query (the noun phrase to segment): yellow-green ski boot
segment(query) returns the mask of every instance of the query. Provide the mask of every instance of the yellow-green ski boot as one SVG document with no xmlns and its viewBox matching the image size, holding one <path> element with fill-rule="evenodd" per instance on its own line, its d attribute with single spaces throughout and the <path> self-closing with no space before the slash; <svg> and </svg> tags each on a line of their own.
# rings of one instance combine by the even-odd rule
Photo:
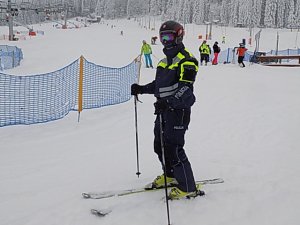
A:
<svg viewBox="0 0 300 225">
<path fill-rule="evenodd" d="M 158 176 L 157 177 L 153 182 L 145 186 L 145 189 L 157 189 L 164 188 L 165 186 L 165 178 L 163 173 L 162 175 Z M 169 187 L 173 187 L 177 185 L 178 183 L 175 178 L 167 177 L 166 176 L 167 186 Z"/>
</svg>

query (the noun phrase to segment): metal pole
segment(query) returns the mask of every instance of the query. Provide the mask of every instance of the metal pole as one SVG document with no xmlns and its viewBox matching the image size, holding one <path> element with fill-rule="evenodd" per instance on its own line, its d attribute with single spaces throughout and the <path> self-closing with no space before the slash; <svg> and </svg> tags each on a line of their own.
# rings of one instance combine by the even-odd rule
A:
<svg viewBox="0 0 300 225">
<path fill-rule="evenodd" d="M 277 31 L 277 36 L 276 49 L 276 55 L 278 55 L 279 45 L 279 34 Z"/>
<path fill-rule="evenodd" d="M 212 40 L 212 22 L 210 22 L 210 25 L 209 38 L 207 39 Z"/>
<path fill-rule="evenodd" d="M 13 41 L 13 20 L 12 11 L 12 7 L 11 0 L 8 0 L 7 10 L 8 12 L 7 11 L 8 15 L 8 19 L 9 33 L 9 41 Z"/>
<path fill-rule="evenodd" d="M 167 213 L 168 225 L 170 225 L 170 216 L 169 203 L 168 192 L 166 171 L 166 160 L 164 147 L 163 130 L 163 124 L 162 115 L 160 112 L 159 116 L 160 128 L 160 138 L 161 142 L 162 158 L 162 162 L 164 170 L 165 189 L 166 203 Z"/>
<path fill-rule="evenodd" d="M 13 49 L 12 54 L 12 68 L 16 67 L 15 66 L 15 52 Z"/>
<path fill-rule="evenodd" d="M 139 152 L 138 137 L 138 124 L 137 120 L 138 122 L 137 117 L 137 103 L 138 99 L 137 96 L 134 96 L 134 100 L 135 112 L 135 122 L 136 138 L 136 147 L 137 163 L 137 170 L 136 174 L 139 178 L 140 173 L 141 174 L 139 170 Z"/>
<path fill-rule="evenodd" d="M 63 28 L 66 29 L 67 29 L 67 22 L 68 14 L 69 6 L 67 2 L 65 5 L 65 15 Z"/>
</svg>

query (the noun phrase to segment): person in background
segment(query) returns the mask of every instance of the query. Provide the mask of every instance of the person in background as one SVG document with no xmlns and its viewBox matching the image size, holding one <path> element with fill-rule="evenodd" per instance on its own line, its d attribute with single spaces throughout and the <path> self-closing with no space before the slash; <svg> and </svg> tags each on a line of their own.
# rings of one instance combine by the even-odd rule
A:
<svg viewBox="0 0 300 225">
<path fill-rule="evenodd" d="M 157 36 L 155 36 L 151 38 L 151 44 L 154 45 L 156 44 Z"/>
<path fill-rule="evenodd" d="M 202 66 L 203 62 L 204 61 L 205 61 L 205 65 L 207 65 L 208 60 L 209 62 L 209 58 L 210 52 L 211 54 L 210 48 L 207 43 L 205 39 L 200 46 L 199 48 L 200 54 L 200 62 Z"/>
<path fill-rule="evenodd" d="M 240 66 L 240 67 L 244 68 L 245 66 L 244 62 L 243 62 L 246 51 L 248 50 L 243 43 L 240 43 L 239 46 L 238 50 L 237 48 L 237 53 L 236 53 L 238 56 L 238 62 Z"/>
<path fill-rule="evenodd" d="M 198 68 L 198 60 L 187 50 L 182 42 L 184 34 L 184 30 L 182 25 L 174 21 L 167 21 L 162 24 L 159 31 L 160 40 L 164 47 L 163 51 L 166 57 L 161 60 L 158 64 L 156 72 L 155 80 L 145 85 L 132 84 L 131 89 L 131 94 L 136 96 L 139 94 L 153 94 L 156 98 L 154 105 L 156 118 L 154 128 L 154 150 L 166 172 L 156 178 L 152 183 L 145 187 L 149 189 L 165 187 L 165 181 L 168 186 L 174 186 L 168 194 L 168 199 L 180 199 L 190 197 L 195 197 L 199 195 L 204 195 L 204 192 L 200 190 L 200 185 L 196 185 L 191 165 L 184 149 L 185 140 L 184 136 L 190 122 L 191 108 L 195 101 L 195 97 L 193 92 L 194 88 L 193 85 L 195 81 Z M 163 148 L 165 157 L 163 159 Z M 161 141 L 161 134 L 163 138 Z"/>
<path fill-rule="evenodd" d="M 222 36 L 222 44 L 225 44 L 225 36 Z"/>
<path fill-rule="evenodd" d="M 218 47 L 218 42 L 215 42 L 213 46 L 214 56 L 212 63 L 212 65 L 217 65 L 218 63 L 218 56 L 221 50 L 219 46 Z"/>
<path fill-rule="evenodd" d="M 144 54 L 146 65 L 146 66 L 148 69 L 150 65 L 151 68 L 153 68 L 151 56 L 152 52 L 151 46 L 150 46 L 144 39 L 142 43 L 143 43 L 141 50 L 141 54 Z"/>
</svg>

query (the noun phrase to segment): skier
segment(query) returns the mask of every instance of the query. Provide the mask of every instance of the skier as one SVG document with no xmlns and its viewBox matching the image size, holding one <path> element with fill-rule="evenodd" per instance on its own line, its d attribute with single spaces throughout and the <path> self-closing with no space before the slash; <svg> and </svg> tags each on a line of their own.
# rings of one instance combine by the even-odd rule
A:
<svg viewBox="0 0 300 225">
<path fill-rule="evenodd" d="M 144 54 L 145 59 L 146 63 L 146 67 L 149 68 L 149 65 L 152 69 L 153 68 L 151 56 L 152 52 L 151 46 L 150 46 L 144 39 L 142 43 L 143 43 L 141 50 L 141 54 Z"/>
<path fill-rule="evenodd" d="M 167 186 L 174 186 L 168 194 L 168 198 L 173 199 L 179 199 L 187 197 L 196 197 L 200 191 L 200 187 L 196 186 L 191 165 L 183 148 L 185 141 L 184 137 L 190 121 L 191 107 L 195 101 L 195 97 L 193 93 L 193 84 L 195 80 L 198 69 L 198 62 L 186 48 L 182 42 L 184 34 L 184 30 L 182 25 L 174 21 L 167 21 L 162 24 L 159 31 L 160 39 L 164 47 L 163 52 L 167 56 L 158 63 L 155 80 L 145 85 L 132 84 L 131 89 L 131 94 L 136 96 L 139 94 L 154 94 L 157 100 L 154 104 L 156 117 L 154 128 L 154 150 L 164 167 L 160 134 L 160 116 L 162 116 L 163 124 L 162 123 L 165 159 L 165 167 L 166 173 L 157 177 L 151 184 L 152 188 L 165 187 L 165 174 L 166 178 Z"/>
<path fill-rule="evenodd" d="M 240 66 L 240 67 L 244 68 L 242 67 L 246 67 L 245 66 L 244 62 L 243 62 L 246 51 L 248 50 L 243 43 L 238 44 L 241 46 L 237 49 L 237 53 L 236 53 L 238 56 L 238 62 Z"/>
<path fill-rule="evenodd" d="M 225 44 L 225 38 L 227 37 L 223 36 L 222 37 L 222 43 Z"/>
<path fill-rule="evenodd" d="M 207 65 L 207 63 L 209 60 L 209 56 L 211 52 L 209 46 L 208 47 L 207 43 L 205 39 L 200 46 L 199 48 L 200 54 L 200 61 L 202 66 L 203 61 L 205 61 L 205 65 Z"/>
<path fill-rule="evenodd" d="M 151 44 L 154 45 L 156 44 L 157 36 L 155 36 L 151 38 Z"/>
<path fill-rule="evenodd" d="M 217 65 L 218 63 L 218 56 L 221 50 L 219 46 L 218 47 L 218 42 L 216 41 L 213 46 L 214 56 L 212 63 L 212 65 Z"/>
</svg>

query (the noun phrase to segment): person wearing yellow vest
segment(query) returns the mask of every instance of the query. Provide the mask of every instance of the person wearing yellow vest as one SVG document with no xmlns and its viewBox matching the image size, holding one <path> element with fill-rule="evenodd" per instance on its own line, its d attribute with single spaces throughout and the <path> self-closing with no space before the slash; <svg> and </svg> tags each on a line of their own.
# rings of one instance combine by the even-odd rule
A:
<svg viewBox="0 0 300 225">
<path fill-rule="evenodd" d="M 152 52 L 151 46 L 150 46 L 144 39 L 142 43 L 141 54 L 144 54 L 146 66 L 148 69 L 150 65 L 151 68 L 153 68 L 151 56 Z"/>
<path fill-rule="evenodd" d="M 168 194 L 168 199 L 179 199 L 204 195 L 204 191 L 200 190 L 200 186 L 195 184 L 192 168 L 184 149 L 186 131 L 190 122 L 191 108 L 195 101 L 194 89 L 193 85 L 195 81 L 198 70 L 198 60 L 187 50 L 182 42 L 184 34 L 184 30 L 182 25 L 174 21 L 167 21 L 162 24 L 159 32 L 160 36 L 160 40 L 164 47 L 163 51 L 166 57 L 159 62 L 157 67 L 156 74 L 154 81 L 145 85 L 132 84 L 131 89 L 131 94 L 136 96 L 139 94 L 153 94 L 156 98 L 154 105 L 156 117 L 154 128 L 154 150 L 158 157 L 164 169 L 164 173 L 156 178 L 150 185 L 150 188 L 158 188 L 165 187 L 165 181 L 168 186 L 173 187 Z"/>
<path fill-rule="evenodd" d="M 205 39 L 202 44 L 201 44 L 199 48 L 200 54 L 200 62 L 202 66 L 203 61 L 205 61 L 205 64 L 206 66 L 208 61 L 209 63 L 209 55 L 211 54 L 211 50 L 209 46 L 206 41 Z"/>
</svg>

